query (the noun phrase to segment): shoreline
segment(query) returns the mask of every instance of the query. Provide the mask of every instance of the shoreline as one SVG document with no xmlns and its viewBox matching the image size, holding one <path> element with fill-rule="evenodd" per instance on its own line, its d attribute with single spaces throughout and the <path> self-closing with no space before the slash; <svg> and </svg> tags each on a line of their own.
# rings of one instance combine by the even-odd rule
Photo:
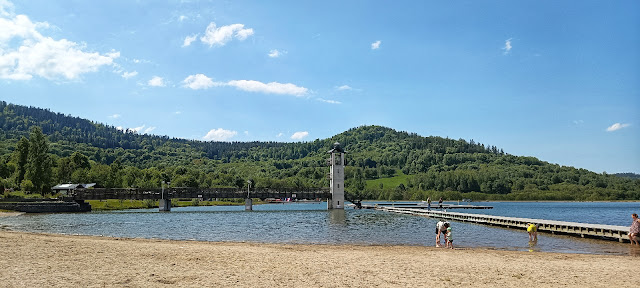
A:
<svg viewBox="0 0 640 288">
<path fill-rule="evenodd" d="M 633 256 L 578 254 L 492 250 L 479 248 L 446 249 L 433 247 L 381 245 L 376 246 L 317 244 L 266 244 L 246 242 L 209 242 L 32 233 L 0 230 L 0 244 L 5 252 L 0 261 L 0 282 L 7 287 L 65 287 L 82 285 L 88 287 L 143 287 L 169 284 L 173 287 L 214 287 L 218 286 L 257 287 L 405 287 L 436 286 L 510 287 L 529 285 L 548 287 L 563 285 L 573 287 L 603 285 L 602 279 L 608 279 L 606 285 L 627 285 L 628 279 L 619 275 L 636 275 L 637 258 Z"/>
</svg>

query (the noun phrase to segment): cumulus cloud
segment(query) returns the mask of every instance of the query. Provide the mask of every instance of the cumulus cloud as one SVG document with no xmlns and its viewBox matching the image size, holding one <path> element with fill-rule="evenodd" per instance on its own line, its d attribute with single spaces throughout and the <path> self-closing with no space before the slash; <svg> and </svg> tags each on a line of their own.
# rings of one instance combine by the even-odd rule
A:
<svg viewBox="0 0 640 288">
<path fill-rule="evenodd" d="M 148 81 L 148 85 L 154 87 L 162 87 L 166 86 L 166 85 L 163 78 L 158 76 L 154 76 L 151 80 Z"/>
<path fill-rule="evenodd" d="M 126 130 L 132 131 L 139 134 L 147 134 L 151 132 L 157 128 L 155 126 L 151 126 L 147 127 L 146 124 L 142 124 L 144 125 L 137 127 L 133 128 L 129 128 Z M 121 126 L 119 126 L 115 129 L 123 131 L 123 127 Z"/>
<path fill-rule="evenodd" d="M 504 50 L 503 54 L 505 54 L 505 55 L 509 53 L 512 48 L 511 42 L 512 38 L 508 38 L 510 39 L 505 40 L 505 46 L 501 49 Z"/>
<path fill-rule="evenodd" d="M 143 133 L 143 134 L 147 134 L 151 132 L 157 128 L 155 126 L 151 126 L 151 127 L 146 128 Z"/>
<path fill-rule="evenodd" d="M 226 83 L 225 85 L 235 87 L 240 90 L 251 92 L 257 92 L 271 94 L 281 94 L 297 96 L 303 96 L 308 93 L 308 89 L 304 87 L 297 86 L 293 84 L 289 83 L 280 83 L 276 82 L 264 83 L 258 81 L 252 80 L 233 80 Z"/>
<path fill-rule="evenodd" d="M 225 141 L 237 135 L 237 131 L 226 130 L 222 128 L 217 128 L 219 129 L 213 129 L 208 132 L 203 138 L 204 140 L 209 141 Z"/>
<path fill-rule="evenodd" d="M 8 16 L 12 15 L 14 10 L 14 6 L 11 2 L 4 0 L 0 0 L 0 16 Z"/>
<path fill-rule="evenodd" d="M 180 15 L 178 19 L 181 23 L 183 21 L 187 19 L 188 19 L 188 17 L 184 15 Z"/>
<path fill-rule="evenodd" d="M 130 79 L 128 78 L 134 77 L 138 75 L 138 72 L 136 71 L 132 71 L 134 72 L 124 72 L 121 76 L 126 79 Z"/>
<path fill-rule="evenodd" d="M 372 43 L 371 45 L 371 49 L 374 50 L 379 49 L 380 45 L 381 45 L 381 41 L 379 40 L 377 41 Z"/>
<path fill-rule="evenodd" d="M 143 130 L 146 126 L 146 124 L 144 124 L 141 126 L 133 128 L 129 128 L 128 130 L 135 131 L 133 132 L 139 133 L 139 131 L 142 131 L 142 128 Z"/>
<path fill-rule="evenodd" d="M 273 49 L 272 51 L 271 49 L 268 55 L 268 56 L 272 58 L 277 58 L 281 56 L 282 55 L 287 54 L 287 51 L 280 51 L 276 49 Z"/>
<path fill-rule="evenodd" d="M 352 90 L 353 88 L 347 85 L 343 85 L 335 88 L 340 91 L 347 90 Z"/>
<path fill-rule="evenodd" d="M 307 88 L 295 85 L 291 83 L 283 83 L 275 82 L 265 83 L 253 80 L 233 80 L 226 82 L 215 82 L 210 78 L 202 73 L 189 76 L 182 81 L 184 87 L 196 90 L 199 89 L 207 89 L 212 87 L 227 86 L 234 87 L 237 89 L 250 92 L 254 92 L 272 94 L 278 94 L 298 96 L 305 96 L 309 91 Z"/>
<path fill-rule="evenodd" d="M 198 74 L 194 75 L 191 75 L 184 79 L 183 81 L 184 87 L 190 88 L 195 90 L 202 89 L 206 89 L 214 86 L 218 86 L 221 85 L 217 82 L 213 82 L 212 79 L 203 74 Z"/>
<path fill-rule="evenodd" d="M 323 102 L 331 104 L 342 104 L 341 102 L 333 100 L 329 100 L 321 98 L 317 98 L 317 100 Z"/>
<path fill-rule="evenodd" d="M 119 114 L 114 114 L 107 117 L 109 118 L 116 119 L 121 117 L 121 115 Z"/>
<path fill-rule="evenodd" d="M 194 35 L 185 37 L 182 47 L 186 47 L 191 45 L 192 42 L 196 40 L 197 36 L 197 34 Z"/>
<path fill-rule="evenodd" d="M 118 51 L 112 51 L 107 53 L 87 52 L 86 44 L 78 43 L 65 39 L 56 40 L 41 34 L 41 30 L 49 28 L 49 24 L 45 22 L 32 22 L 27 15 L 13 15 L 13 4 L 4 0 L 0 0 L 0 78 L 16 80 L 28 80 L 36 76 L 42 77 L 51 80 L 63 79 L 72 80 L 77 79 L 83 74 L 97 71 L 104 66 L 112 66 L 115 59 L 121 55 Z"/>
<path fill-rule="evenodd" d="M 279 138 L 283 136 L 284 134 L 281 132 L 277 134 L 276 137 Z"/>
<path fill-rule="evenodd" d="M 611 132 L 619 130 L 630 126 L 630 124 L 626 123 L 623 124 L 619 123 L 614 123 L 613 125 L 609 126 L 606 130 L 606 131 Z"/>
<path fill-rule="evenodd" d="M 308 136 L 310 134 L 306 131 L 301 131 L 299 132 L 295 132 L 291 137 L 291 139 L 296 140 L 300 140 Z"/>
<path fill-rule="evenodd" d="M 244 28 L 244 24 L 232 24 L 230 25 L 217 27 L 215 23 L 211 22 L 206 29 L 204 35 L 199 39 L 204 43 L 208 44 L 210 46 L 223 46 L 234 38 L 234 37 L 240 41 L 244 40 L 255 33 L 252 28 L 246 29 Z"/>
</svg>

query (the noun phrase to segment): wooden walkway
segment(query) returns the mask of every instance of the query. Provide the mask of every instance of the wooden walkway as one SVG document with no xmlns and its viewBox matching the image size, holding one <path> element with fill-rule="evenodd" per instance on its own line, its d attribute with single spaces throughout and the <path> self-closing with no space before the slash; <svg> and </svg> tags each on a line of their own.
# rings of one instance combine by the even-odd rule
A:
<svg viewBox="0 0 640 288">
<path fill-rule="evenodd" d="M 569 222 L 548 220 L 510 217 L 476 214 L 453 212 L 445 212 L 433 210 L 429 211 L 423 209 L 380 206 L 374 209 L 397 213 L 414 215 L 465 222 L 519 229 L 526 229 L 529 223 L 533 223 L 537 225 L 540 232 L 546 232 L 554 234 L 564 234 L 582 237 L 600 238 L 603 239 L 624 242 L 629 240 L 628 235 L 629 227 L 623 226 Z"/>
<path fill-rule="evenodd" d="M 386 207 L 405 208 L 428 209 L 428 205 L 420 203 L 404 203 L 376 203 L 375 205 L 367 204 L 362 204 L 362 209 L 374 209 L 377 207 Z M 493 207 L 491 206 L 469 205 L 467 204 L 458 205 L 460 204 L 443 204 L 441 208 L 445 210 L 450 209 L 493 209 Z M 431 210 L 441 210 L 437 204 L 431 206 Z"/>
<path fill-rule="evenodd" d="M 139 200 L 150 199 L 156 200 L 161 199 L 186 198 L 225 199 L 236 198 L 243 199 L 248 197 L 264 199 L 271 198 L 279 198 L 309 199 L 311 200 L 332 198 L 328 188 L 318 188 L 296 189 L 292 188 L 270 189 L 252 189 L 248 194 L 246 188 L 175 188 L 170 188 L 161 189 L 131 188 L 104 188 L 78 189 L 71 191 L 66 198 L 73 200 L 92 200 L 115 199 L 135 199 Z"/>
</svg>

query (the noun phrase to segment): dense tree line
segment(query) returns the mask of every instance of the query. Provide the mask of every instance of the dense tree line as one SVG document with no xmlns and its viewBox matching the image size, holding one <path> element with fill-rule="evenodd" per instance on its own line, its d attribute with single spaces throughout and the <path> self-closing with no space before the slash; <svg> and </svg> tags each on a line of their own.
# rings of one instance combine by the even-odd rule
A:
<svg viewBox="0 0 640 288">
<path fill-rule="evenodd" d="M 162 181 L 170 182 L 173 187 L 241 187 L 249 178 L 259 187 L 328 187 L 326 157 L 334 142 L 341 142 L 347 151 L 346 185 L 348 193 L 367 199 L 424 199 L 432 195 L 481 199 L 535 199 L 568 200 L 640 199 L 640 180 L 620 177 L 547 163 L 536 158 L 510 155 L 497 147 L 460 139 L 452 139 L 433 136 L 425 137 L 380 126 L 364 126 L 350 129 L 329 139 L 298 143 L 256 142 L 210 142 L 170 138 L 165 136 L 141 135 L 129 130 L 122 131 L 110 126 L 37 108 L 10 104 L 0 101 L 0 183 L 4 187 L 37 191 L 41 192 L 58 183 L 96 183 L 105 187 L 159 187 Z M 398 185 L 367 185 L 367 181 L 381 181 L 399 175 L 406 175 L 406 181 Z"/>
</svg>

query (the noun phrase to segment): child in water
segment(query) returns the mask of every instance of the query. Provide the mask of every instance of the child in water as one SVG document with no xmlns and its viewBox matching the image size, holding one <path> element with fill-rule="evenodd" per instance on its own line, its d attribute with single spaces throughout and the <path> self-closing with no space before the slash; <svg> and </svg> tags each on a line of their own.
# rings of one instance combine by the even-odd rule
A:
<svg viewBox="0 0 640 288">
<path fill-rule="evenodd" d="M 448 226 L 445 240 L 446 242 L 446 246 L 444 247 L 452 249 L 454 248 L 453 245 L 452 232 L 452 228 Z"/>
<path fill-rule="evenodd" d="M 527 231 L 529 235 L 529 241 L 537 241 L 537 226 L 533 223 L 529 223 L 529 226 L 527 227 Z"/>
</svg>

